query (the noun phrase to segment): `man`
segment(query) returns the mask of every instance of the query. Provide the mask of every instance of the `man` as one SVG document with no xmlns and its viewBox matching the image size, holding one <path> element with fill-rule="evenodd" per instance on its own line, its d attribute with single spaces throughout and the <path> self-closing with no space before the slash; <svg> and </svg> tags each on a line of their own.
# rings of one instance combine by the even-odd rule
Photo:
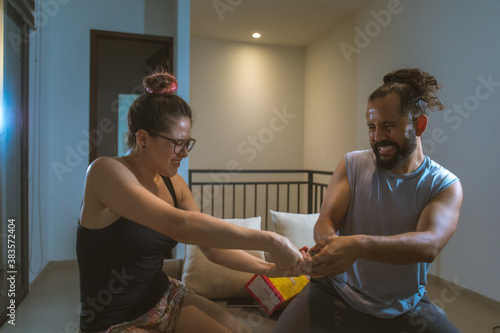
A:
<svg viewBox="0 0 500 333">
<path fill-rule="evenodd" d="M 434 77 L 418 69 L 402 69 L 384 76 L 384 84 L 373 92 L 369 99 L 366 114 L 371 150 L 347 153 L 336 169 L 329 183 L 314 232 L 317 245 L 310 250 L 318 253 L 313 258 L 314 265 L 313 276 L 322 277 L 312 280 L 281 315 L 275 331 L 280 333 L 335 332 L 458 332 L 441 309 L 430 302 L 425 291 L 430 264 L 449 240 L 456 229 L 462 198 L 462 187 L 457 177 L 423 154 L 421 137 L 427 126 L 427 112 L 444 109 L 436 95 L 439 85 Z"/>
</svg>

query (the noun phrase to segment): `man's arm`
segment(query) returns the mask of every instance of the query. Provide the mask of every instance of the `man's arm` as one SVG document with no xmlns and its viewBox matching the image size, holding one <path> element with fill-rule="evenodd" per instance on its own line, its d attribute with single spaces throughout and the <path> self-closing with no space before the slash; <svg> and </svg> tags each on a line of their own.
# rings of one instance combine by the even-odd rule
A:
<svg viewBox="0 0 500 333">
<path fill-rule="evenodd" d="M 378 236 L 358 235 L 339 237 L 330 237 L 318 244 L 323 250 L 315 257 L 315 275 L 337 275 L 349 269 L 356 260 L 362 258 L 392 264 L 406 264 L 418 262 L 432 262 L 449 240 L 456 229 L 463 195 L 461 184 L 457 181 L 438 194 L 426 205 L 421 214 L 418 222 L 416 231 L 392 236 Z"/>
<path fill-rule="evenodd" d="M 345 162 L 343 158 L 335 170 L 329 182 L 323 201 L 321 208 L 320 215 L 314 227 L 314 240 L 318 243 L 326 239 L 331 236 L 335 236 L 342 220 L 346 214 L 348 210 L 350 202 L 350 192 Z"/>
<path fill-rule="evenodd" d="M 404 264 L 416 262 L 432 262 L 444 247 L 452 236 L 456 229 L 459 217 L 463 194 L 461 183 L 457 181 L 435 196 L 424 208 L 419 218 L 416 231 L 399 235 L 382 237 L 378 236 L 361 236 L 359 240 L 360 242 L 361 257 L 370 260 L 395 264 Z"/>
</svg>

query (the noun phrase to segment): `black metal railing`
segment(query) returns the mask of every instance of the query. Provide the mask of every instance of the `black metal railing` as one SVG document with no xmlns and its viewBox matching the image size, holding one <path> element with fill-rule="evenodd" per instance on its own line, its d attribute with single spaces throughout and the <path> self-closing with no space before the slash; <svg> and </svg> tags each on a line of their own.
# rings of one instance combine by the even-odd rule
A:
<svg viewBox="0 0 500 333">
<path fill-rule="evenodd" d="M 320 211 L 322 201 L 332 172 L 309 170 L 238 170 L 204 169 L 190 169 L 189 174 L 189 185 L 195 199 L 202 212 L 221 218 L 245 218 L 260 215 L 263 219 L 263 228 L 268 229 L 269 210 L 294 213 L 316 213 Z"/>
</svg>

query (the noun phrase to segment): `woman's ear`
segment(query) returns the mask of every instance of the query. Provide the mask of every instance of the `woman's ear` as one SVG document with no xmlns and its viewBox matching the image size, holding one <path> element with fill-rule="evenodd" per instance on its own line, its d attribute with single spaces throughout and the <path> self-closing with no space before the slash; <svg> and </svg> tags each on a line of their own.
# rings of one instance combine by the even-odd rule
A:
<svg viewBox="0 0 500 333">
<path fill-rule="evenodd" d="M 428 117 L 425 115 L 421 115 L 415 119 L 414 122 L 414 126 L 416 134 L 416 136 L 421 136 L 424 132 L 426 128 L 428 120 Z"/>
<path fill-rule="evenodd" d="M 139 147 L 141 147 L 141 148 L 146 146 L 147 147 L 149 136 L 148 132 L 142 129 L 136 132 L 136 142 Z"/>
</svg>

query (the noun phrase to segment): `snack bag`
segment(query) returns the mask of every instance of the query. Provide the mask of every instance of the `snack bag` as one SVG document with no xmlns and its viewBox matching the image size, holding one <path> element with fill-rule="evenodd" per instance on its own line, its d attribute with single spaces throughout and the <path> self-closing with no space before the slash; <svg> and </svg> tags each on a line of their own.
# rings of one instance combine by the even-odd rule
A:
<svg viewBox="0 0 500 333">
<path fill-rule="evenodd" d="M 254 275 L 245 286 L 245 287 L 254 298 L 258 301 L 262 308 L 269 317 L 275 310 L 283 309 L 293 298 L 297 294 L 309 283 L 309 278 L 304 275 L 297 277 L 285 277 L 271 278 L 260 275 Z"/>
</svg>

